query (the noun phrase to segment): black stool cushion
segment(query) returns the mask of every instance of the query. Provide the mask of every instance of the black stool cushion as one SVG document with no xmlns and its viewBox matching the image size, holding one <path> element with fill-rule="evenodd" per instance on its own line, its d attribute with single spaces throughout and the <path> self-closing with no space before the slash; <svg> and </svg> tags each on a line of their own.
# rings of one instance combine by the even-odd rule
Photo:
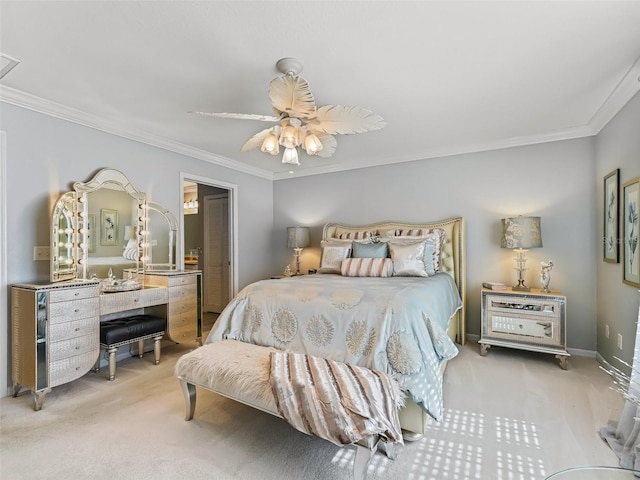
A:
<svg viewBox="0 0 640 480">
<path fill-rule="evenodd" d="M 110 345 L 161 332 L 166 330 L 166 319 L 150 315 L 137 315 L 129 317 L 108 320 L 100 323 L 100 342 L 106 345 Z"/>
</svg>

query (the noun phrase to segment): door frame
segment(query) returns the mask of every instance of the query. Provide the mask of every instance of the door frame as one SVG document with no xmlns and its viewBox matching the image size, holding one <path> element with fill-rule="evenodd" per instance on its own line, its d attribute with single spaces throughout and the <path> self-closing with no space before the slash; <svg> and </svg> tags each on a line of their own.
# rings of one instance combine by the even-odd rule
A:
<svg viewBox="0 0 640 480">
<path fill-rule="evenodd" d="M 224 189 L 228 191 L 229 244 L 230 248 L 229 256 L 229 260 L 231 264 L 229 270 L 229 290 L 230 300 L 238 293 L 238 265 L 239 267 L 238 255 L 238 185 L 210 178 L 184 172 L 180 172 L 180 191 L 179 242 L 178 265 L 180 269 L 184 269 L 184 254 L 185 250 L 184 243 L 184 182 L 187 181 L 219 188 Z"/>
</svg>

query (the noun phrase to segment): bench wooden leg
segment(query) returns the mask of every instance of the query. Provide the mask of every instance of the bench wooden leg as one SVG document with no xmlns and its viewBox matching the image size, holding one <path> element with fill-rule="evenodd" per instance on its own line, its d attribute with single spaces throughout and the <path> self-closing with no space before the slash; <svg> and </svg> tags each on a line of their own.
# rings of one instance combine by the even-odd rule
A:
<svg viewBox="0 0 640 480">
<path fill-rule="evenodd" d="M 160 362 L 161 350 L 161 342 L 162 336 L 156 336 L 158 337 L 154 337 L 154 347 L 155 363 L 157 366 Z"/>
<path fill-rule="evenodd" d="M 196 389 L 195 385 L 188 383 L 185 379 L 180 378 L 179 380 L 184 397 L 186 410 L 185 411 L 185 421 L 189 421 L 193 418 L 195 410 L 196 402 Z"/>
<path fill-rule="evenodd" d="M 116 363 L 116 355 L 118 348 L 119 347 L 109 347 L 107 351 L 108 352 L 109 374 L 109 380 L 112 381 L 115 379 Z"/>
</svg>

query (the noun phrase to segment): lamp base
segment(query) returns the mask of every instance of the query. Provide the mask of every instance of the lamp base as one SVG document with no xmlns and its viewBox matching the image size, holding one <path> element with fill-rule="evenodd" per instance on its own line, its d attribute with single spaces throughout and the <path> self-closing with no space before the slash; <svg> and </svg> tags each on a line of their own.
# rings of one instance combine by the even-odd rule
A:
<svg viewBox="0 0 640 480">
<path fill-rule="evenodd" d="M 513 286 L 512 289 L 514 291 L 521 291 L 528 292 L 531 290 L 530 287 L 529 287 L 522 285 L 516 285 L 518 286 Z"/>
</svg>

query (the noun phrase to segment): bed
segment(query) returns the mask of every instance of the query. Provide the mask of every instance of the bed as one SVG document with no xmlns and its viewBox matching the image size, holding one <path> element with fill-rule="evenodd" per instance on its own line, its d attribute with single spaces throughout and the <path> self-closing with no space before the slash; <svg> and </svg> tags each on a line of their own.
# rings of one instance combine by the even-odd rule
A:
<svg viewBox="0 0 640 480">
<path fill-rule="evenodd" d="M 326 224 L 323 230 L 320 274 L 260 281 L 245 287 L 222 312 L 205 343 L 229 339 L 300 353 L 318 356 L 382 371 L 395 377 L 409 398 L 399 416 L 406 440 L 418 439 L 423 434 L 429 417 L 440 420 L 443 412 L 442 384 L 445 364 L 458 353 L 453 341 L 463 344 L 465 339 L 465 274 L 463 218 L 454 218 L 443 221 L 414 224 L 391 222 L 363 225 Z M 409 253 L 414 252 L 418 245 L 435 239 L 440 248 L 421 250 L 425 266 L 434 270 L 423 276 L 411 276 L 415 260 Z M 366 255 L 382 243 L 387 243 L 392 257 L 369 259 Z M 382 278 L 371 274 L 372 261 L 385 264 L 376 274 L 393 265 L 393 275 Z M 349 266 L 356 251 L 366 268 Z M 343 270 L 338 274 L 336 268 L 339 264 Z M 351 245 L 348 255 L 343 251 Z"/>
</svg>

